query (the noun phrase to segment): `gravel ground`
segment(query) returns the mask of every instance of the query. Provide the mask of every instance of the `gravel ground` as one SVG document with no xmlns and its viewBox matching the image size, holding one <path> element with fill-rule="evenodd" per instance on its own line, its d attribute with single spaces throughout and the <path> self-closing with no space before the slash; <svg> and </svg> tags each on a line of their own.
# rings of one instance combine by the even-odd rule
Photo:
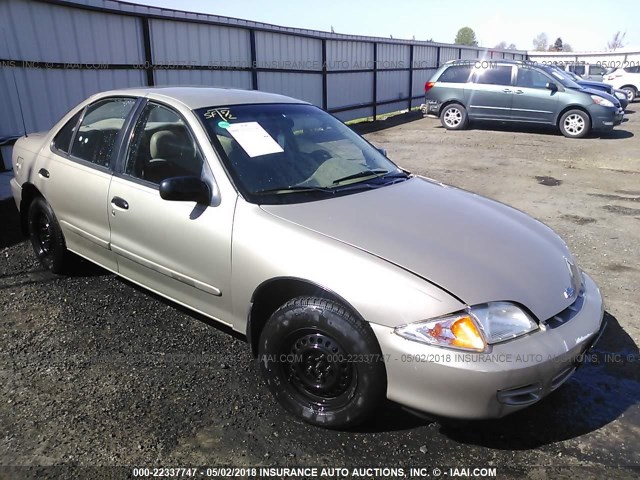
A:
<svg viewBox="0 0 640 480">
<path fill-rule="evenodd" d="M 622 467 L 606 474 L 618 478 L 637 478 L 640 473 L 640 393 L 638 296 L 640 282 L 640 113 L 628 112 L 628 121 L 606 136 L 571 141 L 550 130 L 519 131 L 499 126 L 479 126 L 463 132 L 448 132 L 435 120 L 411 115 L 382 122 L 383 130 L 361 125 L 371 143 L 387 148 L 390 158 L 410 170 L 508 203 L 547 223 L 563 236 L 583 266 L 595 279 L 605 294 L 609 327 L 597 349 L 597 360 L 587 363 L 562 388 L 537 405 L 499 421 L 462 423 L 435 421 L 415 416 L 392 404 L 385 405 L 370 423 L 354 431 L 336 432 L 312 427 L 288 417 L 272 400 L 245 343 L 197 317 L 90 264 L 82 263 L 74 276 L 59 277 L 43 271 L 35 261 L 29 244 L 20 236 L 17 215 L 11 201 L 0 202 L 0 465 L 29 466 L 62 464 L 83 466 L 134 465 L 190 466 L 227 464 L 241 466 L 278 465 L 350 466 L 354 465 L 480 467 L 497 466 L 499 478 L 507 478 L 512 467 L 547 467 L 546 471 L 528 470 L 529 478 L 572 476 L 602 478 L 604 467 Z M 18 473 L 0 468 L 0 478 L 12 478 Z"/>
</svg>

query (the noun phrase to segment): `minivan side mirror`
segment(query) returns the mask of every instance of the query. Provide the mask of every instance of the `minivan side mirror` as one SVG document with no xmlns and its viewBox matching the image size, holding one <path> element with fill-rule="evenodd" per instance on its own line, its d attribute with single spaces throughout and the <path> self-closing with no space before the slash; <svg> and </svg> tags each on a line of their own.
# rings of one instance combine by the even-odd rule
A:
<svg viewBox="0 0 640 480">
<path fill-rule="evenodd" d="M 159 192 L 162 199 L 172 201 L 193 201 L 200 204 L 209 204 L 211 197 L 211 192 L 209 187 L 201 178 L 193 176 L 184 176 L 180 177 L 174 177 L 168 178 L 162 181 L 159 187 Z"/>
<path fill-rule="evenodd" d="M 554 91 L 552 92 L 558 91 L 558 87 L 556 83 L 552 82 L 548 82 L 546 85 L 546 88 L 549 90 Z"/>
</svg>

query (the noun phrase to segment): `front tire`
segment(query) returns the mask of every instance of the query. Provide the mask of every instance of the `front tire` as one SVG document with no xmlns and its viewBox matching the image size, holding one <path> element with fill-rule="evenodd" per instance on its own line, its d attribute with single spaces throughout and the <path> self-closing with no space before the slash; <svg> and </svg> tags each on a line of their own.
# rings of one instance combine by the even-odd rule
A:
<svg viewBox="0 0 640 480">
<path fill-rule="evenodd" d="M 347 428 L 359 424 L 371 415 L 386 395 L 386 372 L 378 343 L 370 326 L 341 305 L 326 299 L 311 297 L 298 297 L 281 306 L 269 319 L 261 334 L 259 344 L 259 361 L 262 375 L 275 398 L 285 409 L 300 419 L 315 425 L 335 429 Z"/>
<path fill-rule="evenodd" d="M 626 86 L 621 89 L 623 90 L 627 93 L 627 97 L 629 101 L 629 103 L 632 103 L 636 98 L 638 94 L 637 90 L 632 86 Z"/>
<path fill-rule="evenodd" d="M 581 110 L 574 109 L 568 111 L 563 114 L 559 122 L 559 127 L 563 135 L 568 138 L 582 138 L 586 136 L 591 129 L 591 122 L 588 114 Z"/>
<path fill-rule="evenodd" d="M 66 247 L 66 245 L 62 231 L 51 207 L 47 201 L 41 197 L 36 197 L 29 206 L 28 217 L 28 229 L 29 237 L 35 253 L 41 264 L 47 269 L 56 274 L 62 273 L 67 270 L 69 263 L 69 258 L 70 254 Z"/>
<path fill-rule="evenodd" d="M 460 104 L 456 103 L 452 103 L 443 108 L 440 114 L 440 118 L 442 126 L 449 130 L 460 130 L 465 128 L 468 124 L 468 115 L 466 109 Z"/>
</svg>

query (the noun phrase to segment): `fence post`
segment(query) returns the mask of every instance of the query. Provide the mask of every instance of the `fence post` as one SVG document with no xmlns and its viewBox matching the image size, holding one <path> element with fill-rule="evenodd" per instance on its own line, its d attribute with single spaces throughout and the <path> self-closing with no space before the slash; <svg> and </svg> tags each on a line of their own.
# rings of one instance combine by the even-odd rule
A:
<svg viewBox="0 0 640 480">
<path fill-rule="evenodd" d="M 327 111 L 328 105 L 328 88 L 327 65 L 327 43 L 326 38 L 323 38 L 321 42 L 322 42 L 322 108 Z"/>
<path fill-rule="evenodd" d="M 410 46 L 410 54 L 409 77 L 409 88 L 408 111 L 410 112 L 412 107 L 413 91 L 413 77 L 414 69 L 413 71 L 414 63 L 414 46 L 412 43 Z"/>
<path fill-rule="evenodd" d="M 145 68 L 147 84 L 149 86 L 154 86 L 155 84 L 153 65 L 153 59 L 151 43 L 150 36 L 150 28 L 149 19 L 146 17 L 141 17 L 141 21 L 143 38 L 143 45 L 145 61 L 144 68 Z"/>
<path fill-rule="evenodd" d="M 440 67 L 441 55 L 441 47 L 439 46 L 437 46 L 436 55 L 436 68 L 438 68 Z"/>
<path fill-rule="evenodd" d="M 252 90 L 258 90 L 258 80 L 257 63 L 256 48 L 255 31 L 252 29 L 249 30 L 250 44 L 251 70 L 252 82 Z"/>
<path fill-rule="evenodd" d="M 377 65 L 377 46 L 378 46 L 377 42 L 373 42 L 373 120 L 375 121 L 377 117 L 377 70 L 378 72 Z"/>
</svg>

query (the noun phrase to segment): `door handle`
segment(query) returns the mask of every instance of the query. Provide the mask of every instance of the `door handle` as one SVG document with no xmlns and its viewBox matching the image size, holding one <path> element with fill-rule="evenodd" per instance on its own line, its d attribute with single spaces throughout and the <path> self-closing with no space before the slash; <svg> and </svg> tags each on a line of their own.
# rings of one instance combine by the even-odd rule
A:
<svg viewBox="0 0 640 480">
<path fill-rule="evenodd" d="M 44 178 L 49 178 L 50 176 L 50 174 L 48 170 L 44 168 L 41 168 L 38 173 L 39 173 L 40 176 Z"/>
<path fill-rule="evenodd" d="M 522 94 L 525 92 L 521 90 L 516 90 L 515 93 L 518 94 Z"/>
<path fill-rule="evenodd" d="M 504 91 L 502 92 L 507 93 L 512 93 L 512 90 L 508 88 L 506 88 L 502 90 Z"/>
<path fill-rule="evenodd" d="M 126 210 L 130 207 L 127 201 L 120 197 L 116 196 L 111 199 L 112 206 L 113 205 L 121 209 Z"/>
</svg>

